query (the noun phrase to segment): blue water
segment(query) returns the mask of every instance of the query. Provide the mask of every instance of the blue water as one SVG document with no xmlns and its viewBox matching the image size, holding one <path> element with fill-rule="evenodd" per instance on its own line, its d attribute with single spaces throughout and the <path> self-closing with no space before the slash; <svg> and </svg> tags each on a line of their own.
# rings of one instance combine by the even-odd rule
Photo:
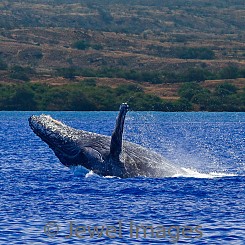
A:
<svg viewBox="0 0 245 245">
<path fill-rule="evenodd" d="M 29 128 L 27 119 L 32 114 L 40 114 L 40 112 L 0 112 L 0 229 L 0 244 L 88 244 L 92 243 L 103 244 L 245 244 L 245 134 L 245 113 L 184 113 L 128 112 L 125 128 L 125 139 L 132 141 L 153 149 L 161 154 L 180 167 L 187 169 L 189 177 L 177 177 L 157 179 L 147 178 L 136 178 L 126 179 L 97 177 L 91 173 L 85 177 L 78 176 L 61 164 L 50 149 Z M 49 112 L 50 115 L 73 127 L 108 135 L 112 132 L 117 112 Z M 144 226 L 147 232 L 144 237 Z M 71 228 L 73 233 L 69 236 Z"/>
</svg>

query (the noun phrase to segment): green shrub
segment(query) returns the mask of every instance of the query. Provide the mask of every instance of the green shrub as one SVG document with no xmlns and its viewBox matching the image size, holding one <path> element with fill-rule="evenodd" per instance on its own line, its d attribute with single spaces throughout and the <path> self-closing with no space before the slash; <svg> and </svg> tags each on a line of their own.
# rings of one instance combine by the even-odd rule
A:
<svg viewBox="0 0 245 245">
<path fill-rule="evenodd" d="M 8 69 L 8 65 L 1 59 L 0 60 L 0 70 L 7 70 Z"/>
<path fill-rule="evenodd" d="M 80 84 L 85 86 L 96 87 L 96 82 L 97 84 L 96 80 L 91 78 L 92 79 L 87 79 L 80 81 Z"/>
<path fill-rule="evenodd" d="M 79 73 L 75 67 L 70 67 L 68 68 L 60 68 L 56 70 L 56 74 L 57 76 L 61 76 L 68 79 L 74 79 L 75 77 L 75 76 L 79 75 Z"/>
<path fill-rule="evenodd" d="M 34 71 L 29 67 L 27 67 L 15 66 L 11 68 L 9 77 L 13 79 L 21 80 L 26 82 L 30 81 L 30 79 L 29 75 L 34 73 Z"/>
<path fill-rule="evenodd" d="M 88 41 L 84 40 L 80 40 L 75 42 L 72 44 L 72 47 L 80 50 L 86 50 L 90 48 L 97 50 L 102 50 L 103 48 L 103 46 L 102 45 L 97 43 L 98 44 L 93 44 Z"/>
<path fill-rule="evenodd" d="M 215 94 L 219 96 L 223 96 L 222 97 L 234 94 L 237 92 L 237 87 L 232 84 L 225 82 L 225 83 L 217 85 L 215 89 Z"/>
<path fill-rule="evenodd" d="M 34 97 L 35 97 L 34 93 L 30 88 L 30 87 L 22 85 L 23 86 L 14 86 L 9 90 L 9 94 L 7 95 L 2 103 L 3 103 L 2 107 L 8 110 L 20 110 L 25 111 L 36 110 L 37 108 L 37 103 Z M 10 90 L 14 89 L 14 93 Z"/>
<path fill-rule="evenodd" d="M 178 92 L 181 97 L 182 98 L 187 99 L 185 100 L 191 101 L 194 96 L 199 93 L 202 89 L 202 88 L 199 84 L 195 83 L 184 83 L 181 87 Z"/>
<path fill-rule="evenodd" d="M 90 45 L 87 41 L 83 40 L 79 40 L 81 41 L 77 41 L 71 45 L 73 46 L 71 47 L 81 50 L 85 50 L 89 48 L 90 46 Z"/>
<path fill-rule="evenodd" d="M 9 77 L 13 79 L 22 80 L 22 81 L 29 82 L 30 80 L 29 76 L 27 74 L 23 73 L 11 73 Z"/>
<path fill-rule="evenodd" d="M 218 86 L 214 92 L 212 92 L 202 87 L 197 83 L 189 83 L 183 84 L 179 91 L 180 99 L 173 102 L 163 100 L 156 96 L 145 94 L 141 87 L 129 84 L 122 85 L 115 89 L 108 87 L 94 86 L 94 79 L 87 79 L 88 84 L 76 83 L 60 86 L 54 86 L 42 84 L 23 83 L 18 85 L 0 85 L 0 110 L 87 110 L 118 110 L 118 106 L 123 102 L 128 102 L 133 110 L 147 110 L 170 111 L 189 111 L 198 108 L 207 111 L 245 111 L 245 89 L 241 92 L 236 92 L 237 88 L 230 84 L 225 83 Z"/>
<path fill-rule="evenodd" d="M 184 81 L 189 82 L 198 82 L 206 80 L 212 78 L 214 75 L 210 72 L 204 69 L 200 68 L 190 68 L 192 69 L 188 69 L 184 74 L 183 77 Z"/>
<path fill-rule="evenodd" d="M 208 89 L 202 88 L 199 84 L 195 83 L 187 83 L 183 84 L 179 90 L 179 94 L 181 97 L 181 99 L 185 99 L 192 104 L 198 105 L 199 110 L 206 111 L 245 111 L 245 88 L 243 93 L 237 93 L 237 87 L 229 83 L 225 83 L 217 85 L 214 92 L 209 91 Z"/>
<path fill-rule="evenodd" d="M 231 66 L 228 66 L 222 69 L 219 73 L 220 78 L 223 79 L 234 79 L 239 77 L 239 71 L 238 67 L 234 65 L 229 65 Z"/>
<path fill-rule="evenodd" d="M 183 59 L 204 59 L 211 60 L 215 58 L 215 55 L 214 51 L 209 48 L 204 47 L 196 48 L 189 48 L 184 47 L 180 48 L 176 48 L 175 51 L 177 57 Z"/>
</svg>

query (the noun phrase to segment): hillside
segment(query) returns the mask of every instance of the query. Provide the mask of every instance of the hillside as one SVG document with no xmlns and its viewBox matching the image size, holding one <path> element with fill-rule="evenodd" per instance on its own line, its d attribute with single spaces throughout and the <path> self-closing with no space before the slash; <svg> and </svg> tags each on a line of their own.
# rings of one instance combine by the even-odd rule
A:
<svg viewBox="0 0 245 245">
<path fill-rule="evenodd" d="M 149 1 L 143 0 L 126 1 L 122 0 L 111 1 L 103 0 L 89 1 L 69 0 L 40 0 L 30 1 L 26 0 L 18 1 L 13 0 L 0 2 L 0 83 L 5 87 L 11 84 L 19 84 L 23 81 L 35 84 L 49 84 L 53 86 L 78 84 L 82 81 L 91 78 L 95 79 L 96 87 L 108 87 L 114 89 L 122 85 L 134 85 L 140 87 L 143 93 L 153 95 L 169 101 L 178 101 L 180 97 L 179 89 L 185 82 L 198 82 L 201 86 L 213 92 L 218 85 L 227 82 L 236 86 L 238 95 L 243 93 L 245 85 L 245 63 L 244 24 L 245 8 L 242 0 L 229 1 L 217 0 L 191 0 L 187 1 L 175 0 L 162 1 L 158 0 Z"/>
</svg>

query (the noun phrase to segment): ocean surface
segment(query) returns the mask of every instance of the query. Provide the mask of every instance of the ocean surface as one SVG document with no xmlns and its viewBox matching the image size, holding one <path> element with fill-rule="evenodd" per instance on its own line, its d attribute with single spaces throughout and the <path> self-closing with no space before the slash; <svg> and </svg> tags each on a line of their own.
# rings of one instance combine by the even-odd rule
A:
<svg viewBox="0 0 245 245">
<path fill-rule="evenodd" d="M 123 179 L 112 177 L 99 177 L 90 172 L 83 176 L 63 166 L 44 142 L 33 133 L 28 125 L 28 117 L 41 112 L 0 112 L 0 244 L 143 244 L 245 244 L 245 113 L 171 113 L 149 112 L 128 112 L 126 119 L 124 138 L 149 148 L 163 155 L 180 168 L 185 168 L 189 173 L 185 176 L 162 178 L 135 178 Z M 111 136 L 118 112 L 43 112 L 73 127 Z"/>
</svg>

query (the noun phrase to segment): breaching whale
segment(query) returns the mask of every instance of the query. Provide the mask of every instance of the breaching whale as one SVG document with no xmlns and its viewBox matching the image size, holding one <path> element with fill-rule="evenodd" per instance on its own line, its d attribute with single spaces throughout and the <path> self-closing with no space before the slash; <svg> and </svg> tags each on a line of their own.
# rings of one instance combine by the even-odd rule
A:
<svg viewBox="0 0 245 245">
<path fill-rule="evenodd" d="M 185 173 L 185 171 L 169 162 L 159 154 L 147 148 L 140 146 L 140 145 L 123 140 L 123 132 L 125 117 L 130 107 L 124 102 L 120 107 L 118 116 L 116 120 L 116 125 L 111 137 L 99 134 L 76 129 L 68 126 L 58 121 L 47 115 L 33 116 L 29 117 L 29 125 L 36 135 L 49 145 L 62 164 L 68 167 L 82 166 L 89 171 L 91 170 L 96 174 L 100 176 L 115 176 L 123 178 L 140 176 L 151 177 L 170 177 L 176 175 L 180 175 Z"/>
</svg>

